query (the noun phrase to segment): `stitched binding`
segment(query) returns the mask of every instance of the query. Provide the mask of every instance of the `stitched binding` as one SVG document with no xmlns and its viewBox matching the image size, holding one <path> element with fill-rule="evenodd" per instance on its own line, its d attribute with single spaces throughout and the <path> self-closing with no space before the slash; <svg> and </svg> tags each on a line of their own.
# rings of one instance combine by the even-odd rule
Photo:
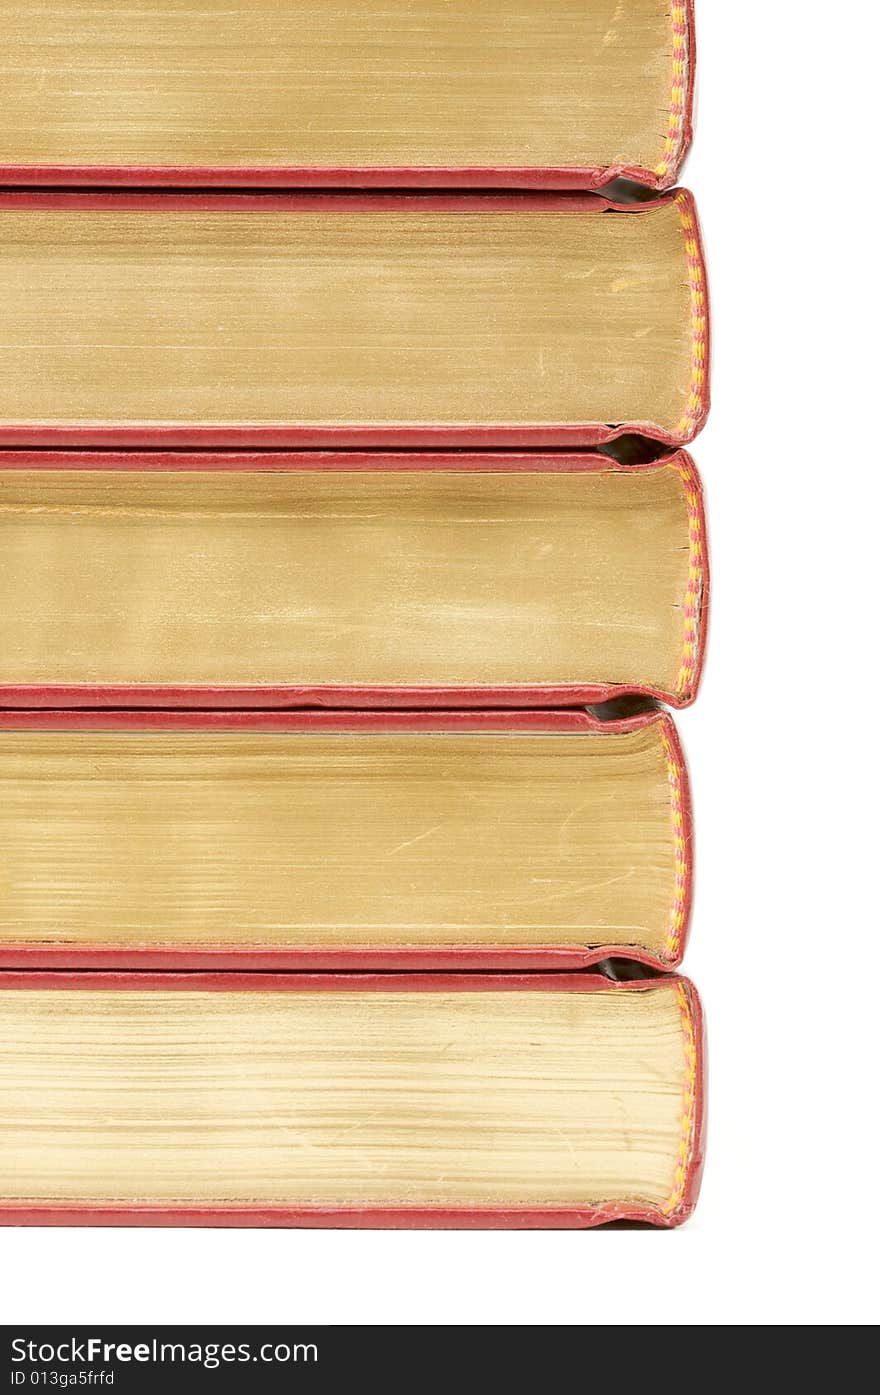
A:
<svg viewBox="0 0 880 1395">
<path fill-rule="evenodd" d="M 684 804 L 681 762 L 663 723 L 661 734 L 671 800 L 674 854 L 674 889 L 667 936 L 662 951 L 663 957 L 673 961 L 679 957 L 685 922 L 687 895 L 690 873 L 689 856 L 685 828 Z"/>
<path fill-rule="evenodd" d="M 687 992 L 683 984 L 679 983 L 677 992 L 684 1042 L 685 1076 L 681 1120 L 681 1132 L 678 1157 L 674 1175 L 674 1188 L 660 1210 L 667 1216 L 675 1211 L 684 1199 L 690 1160 L 692 1156 L 696 1115 L 697 1065 L 697 1049 L 694 1025 Z"/>
<path fill-rule="evenodd" d="M 683 699 L 692 695 L 696 677 L 702 598 L 704 582 L 705 544 L 698 477 L 691 461 L 684 456 L 675 461 L 684 487 L 688 522 L 688 541 L 689 551 L 688 574 L 684 604 L 684 633 L 682 657 L 674 688 L 676 695 Z"/>
<path fill-rule="evenodd" d="M 696 220 L 691 197 L 686 191 L 681 191 L 675 199 L 685 243 L 691 324 L 691 374 L 686 408 L 677 426 L 677 434 L 688 440 L 694 433 L 703 410 L 707 371 L 707 302 L 704 270 L 700 251 Z"/>
<path fill-rule="evenodd" d="M 687 82 L 687 23 L 686 4 L 675 2 L 671 7 L 672 43 L 672 78 L 669 113 L 661 160 L 655 167 L 654 174 L 661 179 L 665 178 L 677 162 L 684 131 L 684 118 Z"/>
</svg>

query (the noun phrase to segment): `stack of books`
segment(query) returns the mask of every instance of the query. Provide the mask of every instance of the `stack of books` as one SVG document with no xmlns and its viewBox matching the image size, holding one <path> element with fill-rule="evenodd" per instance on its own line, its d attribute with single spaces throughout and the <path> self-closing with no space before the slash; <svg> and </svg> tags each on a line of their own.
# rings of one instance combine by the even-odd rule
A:
<svg viewBox="0 0 880 1395">
<path fill-rule="evenodd" d="M 702 1021 L 696 990 L 681 976 L 693 877 L 688 775 L 671 715 L 696 697 L 705 646 L 708 570 L 701 484 L 687 449 L 709 409 L 706 279 L 693 197 L 674 186 L 689 140 L 695 54 L 691 5 L 668 0 L 388 1 L 379 16 L 362 0 L 254 0 L 247 8 L 60 0 L 49 8 L 10 3 L 0 113 L 0 1074 L 0 1218 L 4 1223 L 535 1227 L 589 1226 L 621 1218 L 672 1227 L 694 1209 L 703 1151 Z"/>
</svg>

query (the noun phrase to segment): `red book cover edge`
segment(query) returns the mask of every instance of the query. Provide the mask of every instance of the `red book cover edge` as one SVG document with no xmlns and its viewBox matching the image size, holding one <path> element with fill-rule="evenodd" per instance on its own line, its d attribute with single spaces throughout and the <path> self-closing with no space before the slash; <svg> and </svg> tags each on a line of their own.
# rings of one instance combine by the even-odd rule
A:
<svg viewBox="0 0 880 1395">
<path fill-rule="evenodd" d="M 418 471 L 591 473 L 612 470 L 630 474 L 672 466 L 679 471 L 690 517 L 690 543 L 699 580 L 695 594 L 686 596 L 685 607 L 692 606 L 693 661 L 682 668 L 683 684 L 673 692 L 642 684 L 586 683 L 466 687 L 297 685 L 209 686 L 185 685 L 11 684 L 0 682 L 0 708 L 307 708 L 506 708 L 592 705 L 628 695 L 645 697 L 682 710 L 697 696 L 704 663 L 709 616 L 710 579 L 707 531 L 702 484 L 692 457 L 681 449 L 652 462 L 624 466 L 599 453 L 560 454 L 341 452 L 211 453 L 0 450 L 0 470 L 101 470 L 275 472 L 311 470 L 366 471 Z"/>
<path fill-rule="evenodd" d="M 685 88 L 680 112 L 673 102 L 669 120 L 680 126 L 672 155 L 653 169 L 638 165 L 509 167 L 411 166 L 217 166 L 0 164 L 0 184 L 19 186 L 188 187 L 217 188 L 399 188 L 567 190 L 594 191 L 617 179 L 631 180 L 653 190 L 665 190 L 674 183 L 692 141 L 695 74 L 697 59 L 693 0 L 681 0 L 684 11 Z"/>
<path fill-rule="evenodd" d="M 690 787 L 683 750 L 672 718 L 665 712 L 650 711 L 631 718 L 604 721 L 587 712 L 567 711 L 302 711 L 94 711 L 75 709 L 55 712 L 44 710 L 0 712 L 0 731 L 33 730 L 129 730 L 179 731 L 244 730 L 295 732 L 453 732 L 624 733 L 659 724 L 668 766 L 674 834 L 677 850 L 677 873 L 670 913 L 670 935 L 663 955 L 628 946 L 608 945 L 582 950 L 569 947 L 512 948 L 505 946 L 465 949 L 456 946 L 306 949 L 285 947 L 99 946 L 76 946 L 3 943 L 0 947 L 0 969 L 111 970 L 327 971 L 350 970 L 417 971 L 512 970 L 581 970 L 609 958 L 625 958 L 664 972 L 679 966 L 685 950 L 693 900 L 693 825 Z"/>
<path fill-rule="evenodd" d="M 677 1227 L 691 1215 L 698 1197 L 705 1149 L 705 1035 L 701 1002 L 691 981 L 671 974 L 649 984 L 676 984 L 680 990 L 688 1069 L 683 1115 L 683 1156 L 673 1195 L 665 1207 L 616 1200 L 587 1207 L 545 1206 L 502 1207 L 362 1206 L 341 1207 L 241 1204 L 213 1206 L 0 1202 L 0 1226 L 85 1226 L 394 1229 L 583 1229 L 617 1221 L 638 1222 L 664 1228 Z M 0 973 L 0 990 L 56 989 L 62 991 L 95 990 L 233 991 L 440 992 L 522 991 L 575 992 L 612 991 L 626 993 L 646 988 L 644 980 L 613 983 L 597 974 L 507 975 L 327 975 L 107 973 Z"/>
<path fill-rule="evenodd" d="M 127 211 L 201 210 L 257 213 L 271 211 L 370 212 L 388 208 L 416 212 L 426 209 L 456 212 L 531 210 L 605 213 L 636 216 L 673 201 L 679 205 L 691 296 L 692 374 L 686 410 L 674 431 L 646 421 L 565 424 L 477 425 L 389 424 L 384 426 L 315 424 L 187 425 L 172 422 L 148 425 L 6 423 L 0 426 L 0 447 L 22 448 L 179 449 L 213 449 L 236 450 L 421 448 L 492 449 L 576 449 L 610 443 L 633 433 L 675 448 L 690 443 L 702 428 L 710 407 L 709 371 L 710 339 L 705 263 L 698 218 L 692 194 L 681 188 L 641 204 L 624 204 L 597 194 L 488 194 L 300 193 L 282 194 L 0 192 L 0 209 L 121 209 Z"/>
</svg>

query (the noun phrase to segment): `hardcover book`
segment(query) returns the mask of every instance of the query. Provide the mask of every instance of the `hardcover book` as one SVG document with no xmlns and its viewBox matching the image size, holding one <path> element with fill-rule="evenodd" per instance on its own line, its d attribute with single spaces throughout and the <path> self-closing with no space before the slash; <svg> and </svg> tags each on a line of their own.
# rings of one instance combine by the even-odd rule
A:
<svg viewBox="0 0 880 1395">
<path fill-rule="evenodd" d="M 597 975 L 411 976 L 0 974 L 0 1224 L 454 1227 L 585 1227 L 623 1218 L 672 1227 L 686 1218 L 695 1204 L 702 1154 L 702 1035 L 699 1003 L 690 982 L 674 977 L 616 983 Z"/>
<path fill-rule="evenodd" d="M 681 959 L 690 911 L 692 850 L 688 784 L 672 719 L 659 712 L 608 722 L 578 712 L 73 712 L 7 712 L 0 716 L 0 967 L 243 969 L 426 968 L 579 968 L 617 955 L 667 970 Z"/>
<path fill-rule="evenodd" d="M 672 183 L 690 141 L 694 59 L 691 0 L 551 0 L 516 7 L 505 0 L 384 0 L 379 10 L 364 0 L 254 0 L 237 6 L 212 0 L 125 0 L 58 0 L 44 6 L 5 0 L 0 48 L 0 183 L 264 186 L 344 185 L 593 188 L 622 175 L 659 189 Z"/>
<path fill-rule="evenodd" d="M 613 204 L 598 195 L 300 195 L 1 194 L 0 204 L 0 445 L 84 447 L 583 447 L 635 432 L 675 446 L 693 439 L 708 411 L 708 330 L 705 277 L 693 200 L 681 191 L 636 205 Z"/>
<path fill-rule="evenodd" d="M 281 454 L 239 455 L 0 452 L 0 703 L 5 706 L 462 706 L 514 706 L 588 703 L 637 692 L 683 707 L 695 697 L 704 648 L 708 583 L 701 487 L 692 462 L 682 451 L 650 464 L 625 468 L 600 455 Z"/>
</svg>

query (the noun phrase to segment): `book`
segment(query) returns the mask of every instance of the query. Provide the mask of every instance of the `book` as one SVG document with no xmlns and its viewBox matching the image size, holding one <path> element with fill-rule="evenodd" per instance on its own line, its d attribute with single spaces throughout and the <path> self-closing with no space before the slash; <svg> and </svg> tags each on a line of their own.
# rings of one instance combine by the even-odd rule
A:
<svg viewBox="0 0 880 1395">
<path fill-rule="evenodd" d="M 702 1154 L 703 1104 L 702 1030 L 699 1001 L 689 981 L 673 977 L 615 983 L 598 975 L 155 975 L 2 973 L 0 977 L 0 1109 L 4 1122 L 0 1167 L 0 1221 L 7 1224 L 409 1227 L 585 1227 L 623 1218 L 671 1227 L 686 1219 L 696 1200 Z"/>
<path fill-rule="evenodd" d="M 361 0 L 316 5 L 315 0 L 251 0 L 246 7 L 168 0 L 160 6 L 143 0 L 60 0 L 42 7 L 6 0 L 2 44 L 4 79 L 0 94 L 0 182 L 65 185 L 363 185 L 590 188 L 622 175 L 660 189 L 673 182 L 690 140 L 694 61 L 691 0 L 552 0 L 515 8 L 506 0 L 385 0 L 380 11 Z"/>
<path fill-rule="evenodd" d="M 79 712 L 0 713 L 0 849 L 0 967 L 240 969 L 576 968 L 620 956 L 668 970 L 681 959 L 690 911 L 692 853 L 689 791 L 684 761 L 671 717 L 658 711 L 610 722 L 584 712 Z"/>
<path fill-rule="evenodd" d="M 691 459 L 681 450 L 650 464 L 624 467 L 601 455 L 299 453 L 241 455 L 0 452 L 0 539 L 5 603 L 0 612 L 0 704 L 29 707 L 112 706 L 538 706 L 598 702 L 633 692 L 684 706 L 696 695 L 704 647 L 708 582 L 701 486 Z"/>
<path fill-rule="evenodd" d="M 584 447 L 635 432 L 672 445 L 693 439 L 708 410 L 708 332 L 705 277 L 693 199 L 682 191 L 636 205 L 613 204 L 599 195 L 279 195 L 4 193 L 0 199 L 0 446 L 119 447 Z"/>
</svg>

